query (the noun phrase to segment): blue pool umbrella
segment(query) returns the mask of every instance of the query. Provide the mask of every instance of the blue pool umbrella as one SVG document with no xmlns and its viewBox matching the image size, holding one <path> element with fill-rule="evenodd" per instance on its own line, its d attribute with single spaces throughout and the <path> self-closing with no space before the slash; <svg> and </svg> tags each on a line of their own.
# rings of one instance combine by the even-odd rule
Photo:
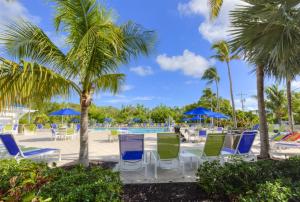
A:
<svg viewBox="0 0 300 202">
<path fill-rule="evenodd" d="M 105 117 L 104 122 L 108 123 L 112 122 L 112 119 L 110 118 L 106 118 Z"/>
<path fill-rule="evenodd" d="M 200 121 L 204 119 L 198 116 L 195 116 L 193 117 L 189 120 L 194 121 Z"/>
<path fill-rule="evenodd" d="M 142 120 L 139 118 L 133 118 L 132 121 L 136 123 L 140 122 Z"/>
<path fill-rule="evenodd" d="M 50 116 L 79 116 L 80 114 L 80 112 L 78 112 L 72 109 L 68 108 L 66 108 L 50 113 Z"/>
<path fill-rule="evenodd" d="M 191 120 L 191 118 L 182 118 L 182 121 L 186 122 Z"/>
<path fill-rule="evenodd" d="M 221 113 L 215 112 L 210 112 L 207 116 L 211 118 L 222 119 L 230 119 L 230 117 L 225 115 Z"/>
<path fill-rule="evenodd" d="M 183 114 L 187 115 L 207 115 L 211 112 L 212 112 L 211 110 L 201 107 L 199 107 L 188 111 Z"/>
<path fill-rule="evenodd" d="M 74 110 L 69 108 L 65 108 L 51 113 L 48 115 L 53 116 L 61 116 L 62 118 L 62 124 L 63 122 L 63 117 L 66 116 L 79 116 L 80 114 L 80 112 Z"/>
</svg>

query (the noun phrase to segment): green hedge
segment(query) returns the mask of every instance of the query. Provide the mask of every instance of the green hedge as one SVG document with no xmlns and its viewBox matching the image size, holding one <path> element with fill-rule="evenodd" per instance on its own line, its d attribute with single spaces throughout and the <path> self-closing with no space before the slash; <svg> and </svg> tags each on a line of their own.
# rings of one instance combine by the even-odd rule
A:
<svg viewBox="0 0 300 202">
<path fill-rule="evenodd" d="M 120 201 L 122 186 L 118 173 L 113 173 L 112 171 L 103 169 L 98 167 L 87 169 L 79 166 L 69 170 L 65 170 L 61 168 L 54 168 L 50 169 L 47 165 L 33 162 L 29 160 L 23 160 L 18 163 L 14 160 L 0 160 L 0 200 L 9 201 L 43 201 L 80 202 L 89 202 L 94 201 L 98 202 L 103 201 Z"/>
<path fill-rule="evenodd" d="M 200 166 L 197 175 L 197 180 L 200 187 L 203 190 L 213 199 L 224 199 L 233 201 L 237 200 L 250 201 L 265 201 L 259 198 L 261 196 L 267 196 L 271 198 L 277 195 L 281 200 L 274 199 L 269 201 L 289 201 L 284 199 L 294 199 L 300 200 L 300 183 L 299 185 L 300 177 L 300 158 L 292 158 L 288 160 L 279 161 L 269 160 L 254 162 L 245 162 L 236 160 L 234 163 L 225 163 L 225 165 L 221 165 L 217 162 L 207 162 Z M 279 194 L 283 194 L 283 190 L 286 191 L 284 197 Z"/>
</svg>

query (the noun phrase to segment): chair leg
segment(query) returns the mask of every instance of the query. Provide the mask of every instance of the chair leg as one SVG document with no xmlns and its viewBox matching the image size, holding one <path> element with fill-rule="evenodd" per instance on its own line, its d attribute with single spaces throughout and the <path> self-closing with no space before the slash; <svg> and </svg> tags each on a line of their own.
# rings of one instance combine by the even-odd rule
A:
<svg viewBox="0 0 300 202">
<path fill-rule="evenodd" d="M 58 160 L 60 163 L 61 159 L 61 150 L 59 150 L 58 153 Z"/>
</svg>

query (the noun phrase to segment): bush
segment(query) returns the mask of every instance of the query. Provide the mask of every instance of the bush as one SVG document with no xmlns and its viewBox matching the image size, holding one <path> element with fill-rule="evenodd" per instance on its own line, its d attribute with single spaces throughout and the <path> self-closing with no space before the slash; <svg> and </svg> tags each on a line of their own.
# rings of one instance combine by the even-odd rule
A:
<svg viewBox="0 0 300 202">
<path fill-rule="evenodd" d="M 79 166 L 69 170 L 65 170 L 61 168 L 55 168 L 51 169 L 45 164 L 33 162 L 29 160 L 23 160 L 18 163 L 16 160 L 0 160 L 0 200 L 9 201 L 34 201 L 38 202 L 49 201 L 62 201 L 66 202 L 71 201 L 120 201 L 120 197 L 122 189 L 122 185 L 118 173 L 114 173 L 110 170 L 106 170 L 97 167 L 88 169 Z"/>
<path fill-rule="evenodd" d="M 259 190 L 261 190 L 261 186 L 268 186 L 271 184 L 263 185 L 267 182 L 277 182 L 274 186 L 282 185 L 275 180 L 282 180 L 279 182 L 290 182 L 285 184 L 288 188 L 299 181 L 300 181 L 300 158 L 292 158 L 292 159 L 281 161 L 268 160 L 255 162 L 243 162 L 238 160 L 233 163 L 226 163 L 222 166 L 217 162 L 207 162 L 201 165 L 197 173 L 198 181 L 199 186 L 212 198 L 226 198 L 230 200 L 236 200 L 247 194 L 255 193 Z"/>
</svg>

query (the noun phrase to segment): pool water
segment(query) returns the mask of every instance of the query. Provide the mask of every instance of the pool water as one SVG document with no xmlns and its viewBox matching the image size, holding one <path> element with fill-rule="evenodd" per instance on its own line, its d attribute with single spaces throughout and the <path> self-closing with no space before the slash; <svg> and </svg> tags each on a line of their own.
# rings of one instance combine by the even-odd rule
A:
<svg viewBox="0 0 300 202">
<path fill-rule="evenodd" d="M 153 133 L 157 133 L 168 132 L 168 128 L 96 128 L 93 130 L 97 131 L 101 131 L 118 130 L 128 130 L 128 133 L 135 134 L 142 134 Z"/>
</svg>

